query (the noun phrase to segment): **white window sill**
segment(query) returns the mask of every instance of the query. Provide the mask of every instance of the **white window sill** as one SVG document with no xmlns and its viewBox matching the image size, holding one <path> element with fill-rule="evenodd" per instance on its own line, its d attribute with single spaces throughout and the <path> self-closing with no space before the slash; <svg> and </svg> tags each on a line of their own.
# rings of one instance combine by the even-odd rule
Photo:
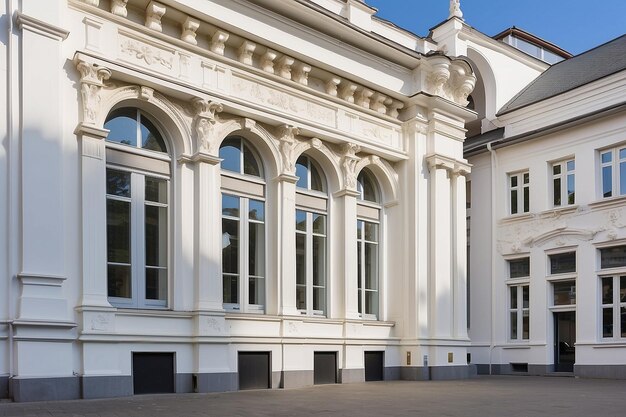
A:
<svg viewBox="0 0 626 417">
<path fill-rule="evenodd" d="M 626 194 L 621 196 L 605 198 L 591 203 L 589 203 L 589 208 L 593 210 L 608 208 L 611 208 L 617 206 L 623 206 L 626 202 Z"/>
<path fill-rule="evenodd" d="M 516 214 L 512 215 L 502 218 L 499 220 L 499 224 L 505 224 L 519 222 L 527 220 L 534 218 L 534 214 L 530 213 L 523 213 L 519 214 Z"/>
<path fill-rule="evenodd" d="M 561 215 L 566 214 L 572 213 L 579 210 L 579 205 L 573 204 L 575 205 L 568 205 L 556 207 L 543 211 L 539 213 L 539 217 L 544 218 L 557 217 Z"/>
</svg>

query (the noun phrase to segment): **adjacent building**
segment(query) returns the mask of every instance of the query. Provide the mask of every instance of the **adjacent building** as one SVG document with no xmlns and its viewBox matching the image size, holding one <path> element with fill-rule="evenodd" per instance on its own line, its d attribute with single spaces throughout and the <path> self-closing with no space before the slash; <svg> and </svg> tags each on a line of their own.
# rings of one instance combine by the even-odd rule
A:
<svg viewBox="0 0 626 417">
<path fill-rule="evenodd" d="M 622 377 L 626 360 L 622 327 L 626 282 L 622 171 L 624 133 L 625 37 L 573 58 L 560 48 L 515 28 L 491 38 L 465 23 L 458 1 L 450 1 L 450 17 L 423 39 L 375 16 L 376 10 L 360 0 L 162 0 L 68 0 L 16 2 L 3 2 L 1 97 L 6 109 L 0 117 L 3 138 L 0 154 L 0 332 L 0 395 L 17 401 L 105 397 L 164 392 L 206 392 L 256 388 L 286 388 L 381 379 L 463 379 L 478 373 L 542 373 L 563 371 L 585 376 Z"/>
</svg>

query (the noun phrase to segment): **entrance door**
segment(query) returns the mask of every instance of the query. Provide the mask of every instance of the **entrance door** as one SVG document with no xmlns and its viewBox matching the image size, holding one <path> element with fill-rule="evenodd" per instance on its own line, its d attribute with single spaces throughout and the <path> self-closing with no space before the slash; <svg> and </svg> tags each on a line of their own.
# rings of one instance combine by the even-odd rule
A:
<svg viewBox="0 0 626 417">
<path fill-rule="evenodd" d="M 576 323 L 576 313 L 573 311 L 569 312 L 554 312 L 555 328 L 555 372 L 573 372 L 575 360 Z"/>
</svg>

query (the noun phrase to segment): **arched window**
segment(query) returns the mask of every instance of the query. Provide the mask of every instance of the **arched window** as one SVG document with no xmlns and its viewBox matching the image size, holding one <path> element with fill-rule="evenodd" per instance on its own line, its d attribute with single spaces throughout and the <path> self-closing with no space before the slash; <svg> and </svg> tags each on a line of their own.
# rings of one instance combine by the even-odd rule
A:
<svg viewBox="0 0 626 417">
<path fill-rule="evenodd" d="M 326 183 L 321 170 L 310 157 L 303 155 L 296 162 L 296 174 L 299 178 L 297 183 L 296 208 L 296 307 L 302 314 L 317 315 L 326 315 L 327 291 L 327 238 L 328 228 L 327 209 L 328 201 Z"/>
<path fill-rule="evenodd" d="M 265 184 L 263 178 L 263 168 L 259 157 L 248 141 L 235 135 L 224 140 L 220 148 L 222 197 L 222 261 L 223 283 L 223 301 L 225 310 L 263 313 L 265 308 L 265 252 Z"/>
<path fill-rule="evenodd" d="M 119 307 L 162 308 L 167 307 L 168 293 L 168 239 L 170 180 L 170 156 L 163 136 L 147 115 L 135 108 L 122 108 L 110 112 L 103 127 L 111 131 L 106 139 L 107 261 L 107 272 L 108 294 L 111 304 Z"/>
<path fill-rule="evenodd" d="M 357 178 L 357 189 L 359 193 L 357 208 L 357 262 L 358 296 L 358 310 L 363 318 L 378 318 L 379 312 L 379 250 L 380 228 L 380 193 L 375 178 L 366 167 L 360 173 Z"/>
</svg>

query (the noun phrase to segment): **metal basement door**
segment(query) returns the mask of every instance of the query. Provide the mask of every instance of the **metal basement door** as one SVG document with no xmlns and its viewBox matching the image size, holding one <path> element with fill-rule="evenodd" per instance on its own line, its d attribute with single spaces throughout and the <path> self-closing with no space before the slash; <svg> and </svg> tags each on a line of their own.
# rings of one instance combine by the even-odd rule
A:
<svg viewBox="0 0 626 417">
<path fill-rule="evenodd" d="M 365 381 L 380 381 L 384 379 L 383 374 L 384 352 L 380 351 L 373 351 L 369 352 L 365 352 Z"/>
<path fill-rule="evenodd" d="M 337 356 L 336 352 L 314 352 L 314 384 L 333 384 L 337 383 Z"/>
<path fill-rule="evenodd" d="M 266 389 L 270 388 L 270 352 L 238 352 L 238 366 L 239 388 L 241 390 L 254 389 Z"/>
<path fill-rule="evenodd" d="M 133 388 L 135 394 L 174 393 L 174 353 L 148 352 L 134 352 L 132 358 Z"/>
</svg>

